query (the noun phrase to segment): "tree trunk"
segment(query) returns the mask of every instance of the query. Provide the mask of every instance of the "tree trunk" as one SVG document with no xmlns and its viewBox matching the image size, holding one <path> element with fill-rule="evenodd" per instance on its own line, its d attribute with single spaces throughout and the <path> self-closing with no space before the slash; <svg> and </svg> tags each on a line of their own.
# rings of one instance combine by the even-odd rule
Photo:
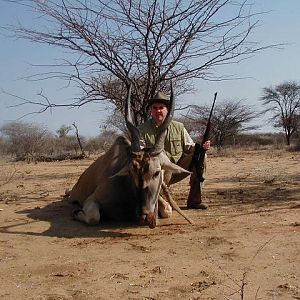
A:
<svg viewBox="0 0 300 300">
<path fill-rule="evenodd" d="M 79 135 L 77 126 L 76 126 L 75 122 L 71 125 L 73 125 L 76 131 L 76 135 L 77 139 L 81 152 L 81 156 L 84 157 L 86 156 L 84 151 L 83 148 Z"/>
</svg>

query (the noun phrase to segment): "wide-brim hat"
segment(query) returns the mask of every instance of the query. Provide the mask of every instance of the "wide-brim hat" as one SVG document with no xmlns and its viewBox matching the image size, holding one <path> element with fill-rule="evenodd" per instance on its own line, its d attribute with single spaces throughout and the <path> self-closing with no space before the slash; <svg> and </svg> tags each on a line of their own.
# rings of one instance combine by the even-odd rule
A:
<svg viewBox="0 0 300 300">
<path fill-rule="evenodd" d="M 170 104 L 170 99 L 167 95 L 162 92 L 158 92 L 153 96 L 154 97 L 150 99 L 149 104 L 150 105 L 152 105 L 154 103 L 162 103 L 168 105 Z"/>
</svg>

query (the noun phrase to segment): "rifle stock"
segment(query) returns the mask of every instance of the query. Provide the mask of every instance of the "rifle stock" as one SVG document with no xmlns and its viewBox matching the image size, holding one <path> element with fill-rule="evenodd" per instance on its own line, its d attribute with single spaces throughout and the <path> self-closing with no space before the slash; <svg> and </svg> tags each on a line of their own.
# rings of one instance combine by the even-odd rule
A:
<svg viewBox="0 0 300 300">
<path fill-rule="evenodd" d="M 190 189 L 188 197 L 187 203 L 201 203 L 201 184 L 204 180 L 204 175 L 203 177 L 205 165 L 206 148 L 204 150 L 203 146 L 210 138 L 211 123 L 211 119 L 216 99 L 218 93 L 215 93 L 213 103 L 210 112 L 205 131 L 203 135 L 202 142 L 201 144 L 197 143 L 196 142 L 194 151 L 191 163 L 188 170 L 192 172 L 190 184 Z"/>
</svg>

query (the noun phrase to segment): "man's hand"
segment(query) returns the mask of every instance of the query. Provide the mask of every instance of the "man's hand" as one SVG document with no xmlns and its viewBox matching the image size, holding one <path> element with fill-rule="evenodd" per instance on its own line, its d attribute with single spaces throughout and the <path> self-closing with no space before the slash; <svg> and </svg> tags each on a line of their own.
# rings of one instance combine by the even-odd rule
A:
<svg viewBox="0 0 300 300">
<path fill-rule="evenodd" d="M 207 151 L 208 150 L 210 149 L 210 144 L 211 144 L 210 140 L 207 140 L 203 145 L 203 149 Z"/>
</svg>

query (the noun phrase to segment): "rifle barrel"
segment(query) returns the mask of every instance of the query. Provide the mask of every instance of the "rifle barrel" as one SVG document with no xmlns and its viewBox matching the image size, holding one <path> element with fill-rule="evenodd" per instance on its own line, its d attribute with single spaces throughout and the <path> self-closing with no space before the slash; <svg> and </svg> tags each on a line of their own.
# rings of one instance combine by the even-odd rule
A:
<svg viewBox="0 0 300 300">
<path fill-rule="evenodd" d="M 215 92 L 214 97 L 213 103 L 211 108 L 210 113 L 208 120 L 210 120 L 212 115 L 215 103 L 217 96 L 217 92 Z"/>
</svg>

